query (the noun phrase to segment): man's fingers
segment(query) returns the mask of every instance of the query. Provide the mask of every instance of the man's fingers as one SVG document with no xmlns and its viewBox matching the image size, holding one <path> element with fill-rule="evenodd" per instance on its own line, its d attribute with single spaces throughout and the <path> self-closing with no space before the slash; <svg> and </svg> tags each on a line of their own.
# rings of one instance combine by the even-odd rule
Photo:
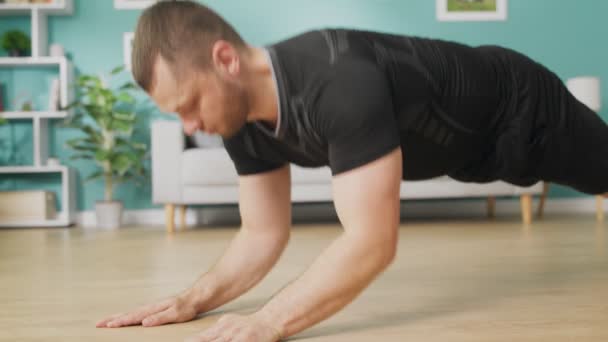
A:
<svg viewBox="0 0 608 342">
<path fill-rule="evenodd" d="M 177 314 L 174 307 L 169 307 L 169 308 L 161 312 L 149 316 L 142 321 L 142 326 L 149 327 L 161 325 L 168 323 L 172 323 L 176 321 L 177 317 Z"/>
<path fill-rule="evenodd" d="M 186 341 L 189 342 L 205 342 L 220 341 L 220 337 L 216 332 L 212 331 L 205 331 L 203 332 L 198 334 L 187 339 Z"/>
<path fill-rule="evenodd" d="M 111 321 L 125 314 L 123 313 L 119 313 L 121 314 L 115 314 L 96 323 L 96 327 L 106 327 L 106 324 Z"/>
<path fill-rule="evenodd" d="M 132 325 L 139 324 L 147 317 L 165 309 L 170 306 L 170 302 L 163 302 L 146 306 L 133 312 L 122 315 L 111 320 L 106 323 L 106 327 L 113 328 Z"/>
</svg>

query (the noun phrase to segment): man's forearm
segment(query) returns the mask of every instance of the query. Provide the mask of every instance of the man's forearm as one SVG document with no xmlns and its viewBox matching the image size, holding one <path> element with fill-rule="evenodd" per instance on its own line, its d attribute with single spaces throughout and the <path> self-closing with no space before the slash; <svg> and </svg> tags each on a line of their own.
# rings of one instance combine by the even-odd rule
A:
<svg viewBox="0 0 608 342">
<path fill-rule="evenodd" d="M 285 248 L 288 238 L 287 234 L 279 238 L 273 233 L 255 233 L 242 228 L 237 234 L 218 262 L 206 273 L 197 280 L 189 293 L 194 299 L 198 312 L 204 312 L 212 310 L 243 294 L 257 284 L 270 270 L 276 263 Z"/>
<path fill-rule="evenodd" d="M 255 314 L 276 326 L 281 332 L 283 337 L 288 337 L 313 325 L 332 315 L 353 300 L 392 260 L 393 254 L 383 241 L 379 241 L 375 244 L 360 236 L 345 233 L 331 244 L 316 260 L 312 265 L 301 277 L 281 291 L 260 310 Z"/>
</svg>

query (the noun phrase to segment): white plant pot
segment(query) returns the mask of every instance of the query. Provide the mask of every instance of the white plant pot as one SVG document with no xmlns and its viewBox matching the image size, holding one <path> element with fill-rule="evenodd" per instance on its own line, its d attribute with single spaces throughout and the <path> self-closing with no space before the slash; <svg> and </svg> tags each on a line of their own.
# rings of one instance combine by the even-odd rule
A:
<svg viewBox="0 0 608 342">
<path fill-rule="evenodd" d="M 104 229 L 116 229 L 121 226 L 122 218 L 123 207 L 122 202 L 118 201 L 97 201 L 95 207 L 96 213 L 97 227 Z"/>
</svg>

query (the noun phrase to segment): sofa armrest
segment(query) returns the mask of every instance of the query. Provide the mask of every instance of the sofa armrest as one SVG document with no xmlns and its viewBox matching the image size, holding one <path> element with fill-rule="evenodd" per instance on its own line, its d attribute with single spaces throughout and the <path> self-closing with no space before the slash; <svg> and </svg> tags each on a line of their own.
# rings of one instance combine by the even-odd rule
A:
<svg viewBox="0 0 608 342">
<path fill-rule="evenodd" d="M 175 204 L 181 203 L 182 199 L 181 160 L 182 154 L 184 150 L 184 135 L 180 121 L 158 120 L 151 122 L 151 133 L 152 191 L 153 203 L 158 204 L 164 204 L 168 203 Z"/>
</svg>

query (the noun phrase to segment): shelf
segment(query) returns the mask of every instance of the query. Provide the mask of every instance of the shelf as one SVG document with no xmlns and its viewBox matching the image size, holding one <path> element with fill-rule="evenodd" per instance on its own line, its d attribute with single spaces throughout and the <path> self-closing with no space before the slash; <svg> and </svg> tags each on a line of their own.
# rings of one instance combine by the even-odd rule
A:
<svg viewBox="0 0 608 342">
<path fill-rule="evenodd" d="M 52 57 L 34 57 L 28 56 L 26 57 L 0 57 L 0 66 L 13 66 L 17 65 L 28 66 L 50 66 L 59 65 L 67 62 L 66 56 Z"/>
<path fill-rule="evenodd" d="M 67 166 L 59 165 L 57 166 L 44 166 L 40 167 L 36 166 L 0 166 L 0 174 L 10 174 L 31 173 L 60 173 L 68 170 Z"/>
<path fill-rule="evenodd" d="M 12 221 L 0 221 L 0 228 L 27 228 L 48 227 L 65 227 L 71 225 L 67 220 L 60 218 L 57 219 L 43 220 L 34 220 Z"/>
<path fill-rule="evenodd" d="M 44 118 L 66 118 L 68 115 L 67 111 L 61 111 L 57 112 L 51 111 L 30 111 L 26 112 L 0 112 L 0 117 L 6 119 L 23 119 Z"/>
<path fill-rule="evenodd" d="M 73 78 L 73 65 L 66 56 L 48 57 L 49 49 L 48 15 L 68 15 L 73 13 L 74 0 L 55 0 L 51 4 L 11 3 L 0 3 L 0 16 L 23 15 L 30 17 L 31 51 L 31 56 L 23 57 L 0 57 L 0 69 L 5 68 L 11 69 L 15 67 L 50 67 L 58 69 L 59 87 L 59 108 L 66 108 L 74 97 Z M 0 117 L 7 119 L 32 119 L 33 161 L 34 165 L 20 166 L 0 166 L 0 175 L 13 174 L 32 174 L 59 173 L 61 177 L 61 188 L 62 208 L 55 220 L 29 220 L 6 222 L 0 222 L 0 227 L 57 227 L 68 226 L 72 223 L 76 207 L 75 178 L 75 170 L 65 165 L 47 166 L 39 166 L 46 164 L 48 159 L 49 122 L 45 119 L 64 118 L 69 115 L 69 111 L 42 111 L 25 112 L 21 111 L 12 111 L 0 112 Z"/>
<path fill-rule="evenodd" d="M 72 0 L 64 0 L 62 1 L 58 1 L 54 3 L 48 4 L 32 4 L 28 3 L 20 4 L 14 4 L 4 3 L 0 4 L 0 16 L 5 15 L 15 15 L 26 14 L 31 11 L 36 10 L 43 11 L 50 14 L 72 14 Z"/>
</svg>

